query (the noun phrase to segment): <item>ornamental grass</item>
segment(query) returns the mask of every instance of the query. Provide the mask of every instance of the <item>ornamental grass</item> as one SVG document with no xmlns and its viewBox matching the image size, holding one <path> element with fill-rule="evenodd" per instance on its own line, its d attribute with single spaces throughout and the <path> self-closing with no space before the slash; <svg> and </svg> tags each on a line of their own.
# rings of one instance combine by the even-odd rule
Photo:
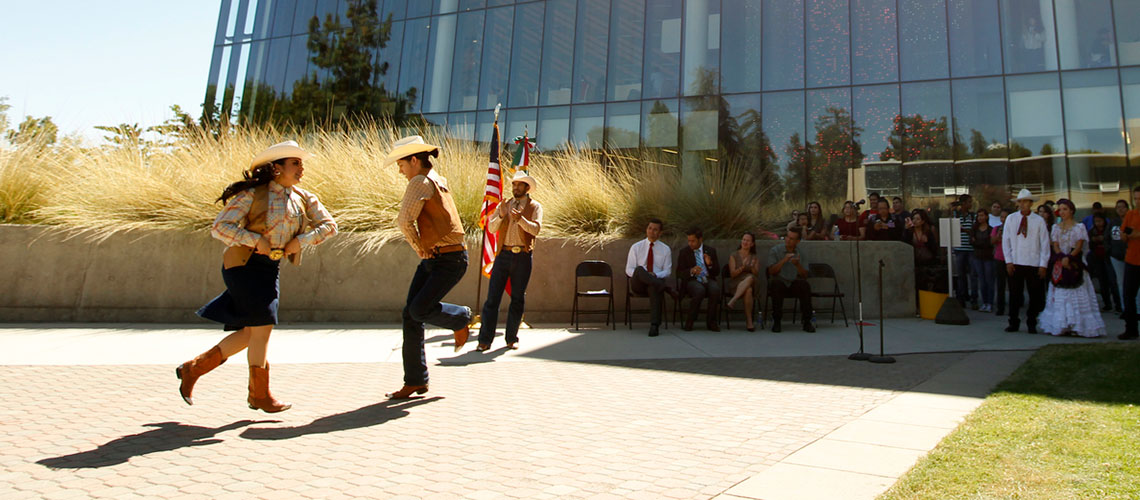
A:
<svg viewBox="0 0 1140 500">
<path fill-rule="evenodd" d="M 165 147 L 121 145 L 88 147 L 69 139 L 56 144 L 31 143 L 0 148 L 0 223 L 51 225 L 98 239 L 136 229 L 207 231 L 222 205 L 216 200 L 225 186 L 239 179 L 251 158 L 268 146 L 286 139 L 295 139 L 314 156 L 306 162 L 303 188 L 316 193 L 336 219 L 345 237 L 336 239 L 367 252 L 402 236 L 394 224 L 406 182 L 396 167 L 381 165 L 393 142 L 409 131 L 368 121 L 344 131 L 281 132 L 270 128 L 240 128 L 219 139 L 205 133 L 190 134 Z M 708 237 L 738 238 L 743 231 L 782 225 L 785 213 L 762 213 L 761 202 L 771 186 L 762 186 L 746 172 L 725 164 L 684 172 L 646 151 L 633 155 L 571 147 L 532 154 L 531 173 L 540 184 L 532 195 L 544 205 L 546 235 L 596 244 L 623 237 L 643 237 L 645 224 L 651 216 L 665 220 L 668 234 L 681 235 L 688 226 L 701 226 Z M 449 182 L 465 227 L 471 235 L 478 234 L 477 217 L 484 194 L 489 144 L 453 139 L 431 128 L 418 133 L 444 150 L 435 167 Z M 503 147 L 501 163 L 508 167 L 514 148 Z"/>
</svg>

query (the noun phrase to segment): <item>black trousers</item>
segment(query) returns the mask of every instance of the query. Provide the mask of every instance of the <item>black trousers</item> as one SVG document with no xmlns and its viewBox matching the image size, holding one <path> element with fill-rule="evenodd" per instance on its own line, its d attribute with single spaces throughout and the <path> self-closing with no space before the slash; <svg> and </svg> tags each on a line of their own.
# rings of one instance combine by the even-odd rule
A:
<svg viewBox="0 0 1140 500">
<path fill-rule="evenodd" d="M 1039 277 L 1039 267 L 1015 265 L 1014 274 L 1008 275 L 1009 301 L 1009 326 L 1016 328 L 1020 326 L 1020 320 L 1019 313 L 1024 301 L 1024 292 L 1028 292 L 1029 302 L 1026 314 L 1026 323 L 1029 328 L 1036 328 L 1038 314 L 1044 309 L 1047 285 L 1046 280 Z"/>
<path fill-rule="evenodd" d="M 649 272 L 642 266 L 638 266 L 635 270 L 630 285 L 633 291 L 640 295 L 648 295 L 650 300 L 651 316 L 650 322 L 653 327 L 657 327 L 661 324 L 662 308 L 664 291 L 667 285 L 664 279 L 660 278 Z"/>
<path fill-rule="evenodd" d="M 1133 265 L 1125 263 L 1123 280 L 1124 306 L 1124 316 L 1126 328 L 1125 333 L 1131 335 L 1137 334 L 1137 308 L 1136 301 L 1138 293 L 1140 290 L 1140 266 Z"/>
<path fill-rule="evenodd" d="M 811 302 L 811 291 L 809 283 L 803 279 L 796 279 L 787 285 L 777 277 L 769 276 L 768 292 L 769 296 L 772 300 L 773 307 L 772 318 L 774 323 L 781 322 L 783 301 L 787 297 L 793 297 L 798 299 L 801 307 L 803 324 L 807 324 L 810 320 L 811 313 L 813 309 Z"/>
<path fill-rule="evenodd" d="M 995 261 L 995 280 L 996 284 L 995 293 L 995 304 L 994 304 L 999 311 L 1003 311 L 1007 307 L 1006 294 L 1008 275 L 1004 261 Z"/>
<path fill-rule="evenodd" d="M 511 286 L 511 302 L 509 307 L 505 329 L 505 340 L 508 344 L 518 342 L 518 332 L 521 324 L 525 306 L 525 296 L 532 269 L 532 254 L 528 252 L 514 253 L 507 251 L 500 252 L 494 261 L 489 281 L 487 298 L 482 309 L 482 317 L 478 340 L 479 344 L 490 345 L 494 339 L 500 305 L 508 280 Z"/>
<path fill-rule="evenodd" d="M 708 298 L 706 321 L 709 326 L 718 324 L 718 316 L 722 292 L 718 282 L 714 281 L 709 281 L 705 283 L 701 283 L 695 279 L 691 279 L 685 285 L 685 294 L 690 297 L 690 303 L 687 321 L 690 324 L 694 322 L 699 312 L 701 303 L 706 297 Z"/>
</svg>

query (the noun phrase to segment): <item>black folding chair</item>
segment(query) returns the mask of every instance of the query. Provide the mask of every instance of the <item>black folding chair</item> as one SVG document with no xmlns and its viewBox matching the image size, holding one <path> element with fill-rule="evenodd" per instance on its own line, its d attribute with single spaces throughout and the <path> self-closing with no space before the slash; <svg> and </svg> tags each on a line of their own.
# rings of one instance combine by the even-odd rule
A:
<svg viewBox="0 0 1140 500">
<path fill-rule="evenodd" d="M 811 295 L 812 299 L 819 298 L 832 298 L 833 302 L 830 310 L 831 314 L 831 323 L 835 322 L 836 303 L 838 302 L 846 327 L 848 322 L 845 310 L 844 301 L 845 296 L 839 287 L 837 278 L 834 270 L 829 264 L 823 263 L 809 263 L 808 276 L 809 283 L 813 280 L 831 280 L 830 287 L 825 284 L 823 290 L 830 288 L 830 291 L 817 291 L 813 288 Z"/>
<path fill-rule="evenodd" d="M 606 314 L 606 324 L 616 329 L 616 322 L 615 303 L 613 293 L 613 272 L 611 266 L 603 261 L 583 261 L 577 265 L 575 273 L 575 287 L 571 323 L 575 329 L 579 328 L 579 318 L 581 314 Z M 585 310 L 579 309 L 579 298 L 608 298 L 608 309 Z M 582 278 L 608 278 L 610 286 L 597 290 L 583 290 L 580 283 Z"/>
<path fill-rule="evenodd" d="M 735 313 L 744 315 L 745 309 L 732 309 L 728 307 L 728 302 L 735 293 L 735 289 L 731 290 L 726 289 L 722 291 L 722 305 L 721 310 L 724 312 L 726 329 L 731 329 L 730 320 L 731 315 Z M 753 282 L 753 294 L 752 303 L 747 305 L 752 308 L 753 316 L 755 319 L 755 314 L 759 309 L 759 299 L 757 291 L 755 287 L 757 283 Z M 727 263 L 722 268 L 721 281 L 726 287 L 732 278 L 729 266 Z"/>
<path fill-rule="evenodd" d="M 633 278 L 626 276 L 627 290 L 625 302 L 625 322 L 632 331 L 632 314 L 651 314 L 651 309 L 648 305 L 643 309 L 632 309 L 632 299 L 647 299 L 648 304 L 649 295 L 636 293 L 632 287 Z M 664 297 L 662 299 L 662 318 L 667 329 L 668 327 L 668 316 L 664 310 L 667 303 Z"/>
</svg>

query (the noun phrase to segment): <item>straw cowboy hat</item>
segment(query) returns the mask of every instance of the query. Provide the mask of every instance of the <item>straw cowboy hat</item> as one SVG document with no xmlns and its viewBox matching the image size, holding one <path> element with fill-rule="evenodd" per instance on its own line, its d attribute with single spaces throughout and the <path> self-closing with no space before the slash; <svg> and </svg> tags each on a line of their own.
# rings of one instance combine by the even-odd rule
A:
<svg viewBox="0 0 1140 500">
<path fill-rule="evenodd" d="M 1026 200 L 1035 201 L 1036 199 L 1028 189 L 1022 188 L 1018 194 L 1016 201 Z"/>
<path fill-rule="evenodd" d="M 528 175 L 528 173 L 523 171 L 517 171 L 511 179 L 511 183 L 517 182 L 521 182 L 526 183 L 529 187 L 529 191 L 534 191 L 537 186 L 536 182 L 534 178 Z"/>
<path fill-rule="evenodd" d="M 298 158 L 305 160 L 310 158 L 311 154 L 302 149 L 296 141 L 289 140 L 281 143 L 275 144 L 259 154 L 253 159 L 250 165 L 250 169 L 284 158 Z"/>
<path fill-rule="evenodd" d="M 401 139 L 395 142 L 392 150 L 385 159 L 383 165 L 387 166 L 396 161 L 418 153 L 427 152 L 431 152 L 440 150 L 439 146 L 427 144 L 420 135 L 413 135 Z"/>
</svg>

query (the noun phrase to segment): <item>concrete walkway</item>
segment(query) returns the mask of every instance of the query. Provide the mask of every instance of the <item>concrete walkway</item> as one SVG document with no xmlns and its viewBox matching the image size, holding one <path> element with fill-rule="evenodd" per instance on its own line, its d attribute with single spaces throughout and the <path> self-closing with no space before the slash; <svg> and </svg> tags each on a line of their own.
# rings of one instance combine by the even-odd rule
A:
<svg viewBox="0 0 1140 500">
<path fill-rule="evenodd" d="M 250 497 L 536 498 L 873 499 L 891 485 L 981 403 L 987 393 L 1043 344 L 1108 340 L 1002 333 L 1003 319 L 971 312 L 975 323 L 965 328 L 918 320 L 888 320 L 885 352 L 898 354 L 896 365 L 876 365 L 844 359 L 859 346 L 854 328 L 821 321 L 819 332 L 808 334 L 786 326 L 783 333 L 731 331 L 719 332 L 664 330 L 662 337 L 648 338 L 643 330 L 595 328 L 572 332 L 557 324 L 525 330 L 518 352 L 496 347 L 487 354 L 473 352 L 474 342 L 455 355 L 448 332 L 428 330 L 433 380 L 429 397 L 397 405 L 378 403 L 380 393 L 399 386 L 401 333 L 390 325 L 285 325 L 275 331 L 269 354 L 275 365 L 274 391 L 296 402 L 294 410 L 254 422 L 238 402 L 245 396 L 241 362 L 228 363 L 202 381 L 194 407 L 185 407 L 173 393 L 170 367 L 218 341 L 218 330 L 181 325 L 0 325 L 0 498 L 123 497 L 235 498 Z M 878 352 L 878 327 L 867 328 L 866 350 Z M 1114 316 L 1104 315 L 1110 329 L 1121 324 Z"/>
</svg>

